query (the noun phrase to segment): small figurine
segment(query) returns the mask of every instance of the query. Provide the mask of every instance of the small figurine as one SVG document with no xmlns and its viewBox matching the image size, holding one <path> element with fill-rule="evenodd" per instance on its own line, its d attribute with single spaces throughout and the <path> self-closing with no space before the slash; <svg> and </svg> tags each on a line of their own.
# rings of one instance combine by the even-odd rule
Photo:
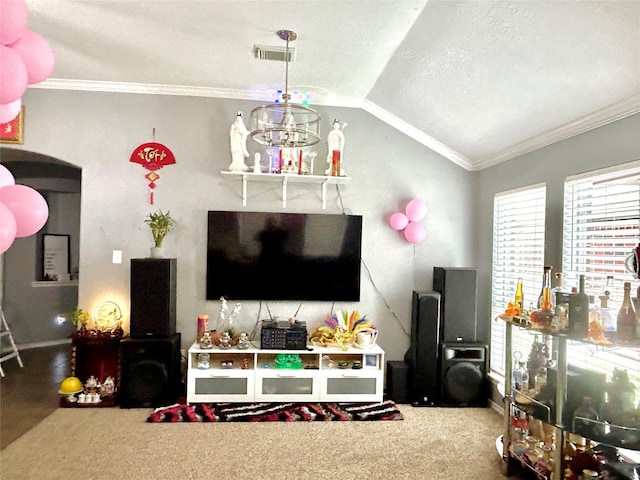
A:
<svg viewBox="0 0 640 480">
<path fill-rule="evenodd" d="M 113 378 L 114 377 L 108 376 L 105 380 L 102 385 L 101 396 L 109 396 L 114 394 L 115 392 L 115 382 Z"/>
<path fill-rule="evenodd" d="M 249 157 L 249 152 L 248 154 L 246 143 L 249 132 L 243 122 L 242 112 L 237 112 L 236 118 L 230 129 L 230 146 L 232 162 L 228 167 L 229 171 L 238 171 L 242 172 L 250 170 L 244 162 L 245 158 Z"/>
<path fill-rule="evenodd" d="M 200 369 L 209 369 L 210 367 L 210 358 L 209 354 L 205 353 L 199 353 L 197 356 L 197 368 Z"/>
<path fill-rule="evenodd" d="M 237 347 L 242 350 L 247 349 L 250 347 L 250 343 L 245 332 L 241 332 L 239 338 Z"/>
<path fill-rule="evenodd" d="M 335 119 L 333 123 L 333 130 L 328 134 L 327 139 L 328 149 L 327 160 L 328 168 L 325 172 L 325 175 L 342 176 L 346 176 L 342 165 L 344 160 L 343 155 L 345 140 L 343 129 L 347 126 L 346 122 L 340 125 L 339 119 Z"/>
<path fill-rule="evenodd" d="M 229 332 L 224 331 L 222 335 L 219 345 L 218 345 L 220 349 L 227 349 L 231 348 L 231 339 Z"/>
<path fill-rule="evenodd" d="M 199 341 L 200 348 L 205 349 L 209 349 L 213 348 L 213 343 L 212 341 L 210 332 L 206 331 L 203 335 Z"/>
</svg>

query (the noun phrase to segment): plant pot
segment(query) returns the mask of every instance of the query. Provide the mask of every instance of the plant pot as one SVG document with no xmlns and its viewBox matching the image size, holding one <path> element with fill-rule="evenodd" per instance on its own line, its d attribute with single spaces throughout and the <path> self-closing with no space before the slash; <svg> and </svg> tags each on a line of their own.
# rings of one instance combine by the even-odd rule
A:
<svg viewBox="0 0 640 480">
<path fill-rule="evenodd" d="M 162 247 L 151 247 L 150 252 L 151 259 L 152 258 L 163 258 L 163 251 Z"/>
</svg>

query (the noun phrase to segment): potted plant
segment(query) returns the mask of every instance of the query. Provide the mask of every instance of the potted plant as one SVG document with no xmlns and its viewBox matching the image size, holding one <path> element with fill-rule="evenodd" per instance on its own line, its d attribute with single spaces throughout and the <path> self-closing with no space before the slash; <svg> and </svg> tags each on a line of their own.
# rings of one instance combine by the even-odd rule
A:
<svg viewBox="0 0 640 480">
<path fill-rule="evenodd" d="M 165 237 L 172 229 L 176 222 L 171 218 L 169 210 L 165 213 L 160 210 L 156 212 L 150 213 L 146 217 L 145 221 L 150 227 L 154 241 L 154 246 L 151 250 L 151 256 L 154 258 L 162 258 L 162 253 L 161 249 L 163 241 Z"/>
<path fill-rule="evenodd" d="M 88 312 L 84 311 L 80 306 L 77 306 L 75 310 L 69 314 L 69 318 L 71 322 L 75 325 L 76 329 L 82 334 L 87 330 L 87 326 L 89 322 L 90 317 Z"/>
</svg>

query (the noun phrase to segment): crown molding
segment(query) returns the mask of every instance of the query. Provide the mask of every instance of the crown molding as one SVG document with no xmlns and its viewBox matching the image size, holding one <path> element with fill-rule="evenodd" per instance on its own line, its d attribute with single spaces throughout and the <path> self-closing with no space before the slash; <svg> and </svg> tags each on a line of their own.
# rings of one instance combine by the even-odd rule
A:
<svg viewBox="0 0 640 480">
<path fill-rule="evenodd" d="M 636 94 L 621 101 L 551 130 L 503 150 L 494 155 L 482 159 L 474 163 L 472 170 L 481 170 L 512 159 L 550 145 L 570 138 L 636 114 L 640 113 L 640 94 Z"/>
<path fill-rule="evenodd" d="M 86 80 L 82 81 L 65 79 L 49 79 L 28 87 L 32 88 L 100 92 L 186 96 L 243 100 L 266 102 L 272 103 L 273 99 L 273 90 L 243 90 L 194 86 L 178 85 L 96 81 Z M 333 93 L 310 87 L 306 89 L 311 92 L 314 105 L 361 108 L 362 101 L 358 98 L 334 95 Z"/>
<path fill-rule="evenodd" d="M 472 165 L 469 159 L 426 134 L 422 131 L 402 120 L 369 100 L 363 100 L 361 108 L 386 123 L 456 164 L 468 170 L 472 170 Z"/>
</svg>

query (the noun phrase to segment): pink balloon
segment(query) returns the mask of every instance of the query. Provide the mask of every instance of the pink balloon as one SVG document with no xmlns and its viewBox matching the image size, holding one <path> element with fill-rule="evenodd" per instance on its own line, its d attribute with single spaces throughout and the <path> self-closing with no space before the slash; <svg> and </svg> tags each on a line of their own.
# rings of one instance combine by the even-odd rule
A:
<svg viewBox="0 0 640 480">
<path fill-rule="evenodd" d="M 426 231 L 424 227 L 420 223 L 416 222 L 410 222 L 405 229 L 404 232 L 405 239 L 410 243 L 417 244 L 421 243 L 426 237 Z"/>
<path fill-rule="evenodd" d="M 40 193 L 30 187 L 23 185 L 10 185 L 0 188 L 0 202 L 4 203 L 14 215 L 16 223 L 16 237 L 20 238 L 29 236 L 35 233 L 43 227 L 47 220 L 48 216 L 48 206 L 45 200 Z"/>
<path fill-rule="evenodd" d="M 13 120 L 17 116 L 20 111 L 22 104 L 22 97 L 13 102 L 6 104 L 0 104 L 0 123 L 7 123 Z"/>
<path fill-rule="evenodd" d="M 427 212 L 426 201 L 417 198 L 412 200 L 408 203 L 406 207 L 405 212 L 409 220 L 413 222 L 418 222 L 424 219 Z"/>
<path fill-rule="evenodd" d="M 13 185 L 15 184 L 15 180 L 12 174 L 7 168 L 0 164 L 0 189 L 5 186 L 9 185 Z"/>
<path fill-rule="evenodd" d="M 26 29 L 18 40 L 9 46 L 22 58 L 28 74 L 28 84 L 35 84 L 44 81 L 50 76 L 53 71 L 54 65 L 54 53 L 47 41 L 39 34 L 28 29 Z"/>
<path fill-rule="evenodd" d="M 26 67 L 19 54 L 14 51 L 9 47 L 4 45 L 0 45 L 0 104 L 8 104 L 15 101 L 23 96 L 28 84 L 28 75 Z"/>
<path fill-rule="evenodd" d="M 392 214 L 389 220 L 389 224 L 391 228 L 397 231 L 404 229 L 408 225 L 409 221 L 405 214 L 399 212 Z"/>
<path fill-rule="evenodd" d="M 12 244 L 15 239 L 17 226 L 14 215 L 5 204 L 0 202 L 0 254 L 4 253 Z"/>
<path fill-rule="evenodd" d="M 1 9 L 0 22 L 0 44 L 7 45 L 17 41 L 27 26 L 28 16 L 28 9 L 25 0 L 0 0 Z"/>
</svg>

